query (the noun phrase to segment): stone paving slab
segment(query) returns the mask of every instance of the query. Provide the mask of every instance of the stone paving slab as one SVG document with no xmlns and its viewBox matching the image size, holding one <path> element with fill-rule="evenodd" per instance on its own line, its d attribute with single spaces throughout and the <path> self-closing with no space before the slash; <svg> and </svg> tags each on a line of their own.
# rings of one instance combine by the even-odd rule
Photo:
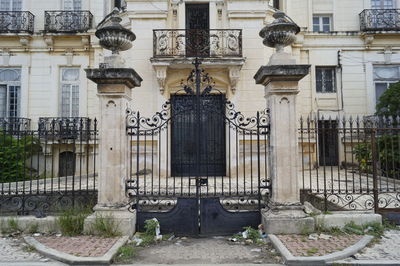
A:
<svg viewBox="0 0 400 266">
<path fill-rule="evenodd" d="M 76 256 L 87 257 L 99 257 L 105 255 L 110 248 L 114 245 L 119 238 L 118 237 L 112 238 L 105 238 L 94 236 L 83 236 L 71 237 L 63 236 L 59 237 L 55 236 L 44 236 L 42 237 L 36 237 L 35 239 L 44 245 L 50 248 Z"/>
<path fill-rule="evenodd" d="M 22 239 L 18 238 L 8 238 L 2 237 L 0 240 L 0 262 L 6 264 L 12 263 L 34 262 L 39 263 L 42 265 L 51 261 L 49 259 L 35 252 L 34 250 L 30 249 L 29 245 L 25 244 Z"/>
<path fill-rule="evenodd" d="M 318 240 L 311 239 L 307 236 L 303 235 L 276 235 L 288 249 L 292 254 L 294 256 L 322 256 L 342 250 L 357 243 L 362 237 L 361 235 L 345 235 L 333 236 L 329 239 L 316 239 Z"/>
</svg>

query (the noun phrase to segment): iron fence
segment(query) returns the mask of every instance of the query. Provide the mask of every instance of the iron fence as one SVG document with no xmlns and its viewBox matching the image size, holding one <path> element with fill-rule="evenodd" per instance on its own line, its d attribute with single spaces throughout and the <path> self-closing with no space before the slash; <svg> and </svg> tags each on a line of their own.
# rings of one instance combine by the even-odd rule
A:
<svg viewBox="0 0 400 266">
<path fill-rule="evenodd" d="M 48 137 L 59 139 L 79 139 L 86 140 L 90 139 L 91 135 L 91 130 L 92 119 L 85 117 L 39 117 L 38 127 L 39 133 Z"/>
<path fill-rule="evenodd" d="M 93 16 L 90 11 L 45 11 L 45 32 L 60 33 L 67 33 L 86 32 L 92 28 L 93 20 Z"/>
<path fill-rule="evenodd" d="M 3 33 L 15 33 L 26 32 L 32 34 L 33 34 L 34 30 L 34 16 L 31 12 L 27 11 L 0 11 L 0 32 Z"/>
<path fill-rule="evenodd" d="M 395 209 L 400 208 L 400 121 L 399 117 L 356 117 L 329 119 L 322 117 L 309 117 L 300 120 L 300 127 L 299 131 L 301 155 L 301 182 L 304 196 L 324 210 L 374 210 L 378 212 L 382 209 Z"/>
<path fill-rule="evenodd" d="M 359 16 L 360 16 L 360 21 L 361 31 L 400 31 L 400 9 L 366 9 L 361 12 Z"/>
<path fill-rule="evenodd" d="M 238 29 L 203 29 L 188 29 L 184 30 L 174 29 L 163 29 L 161 30 L 153 30 L 153 50 L 155 58 L 170 57 L 242 57 L 242 30 Z"/>
<path fill-rule="evenodd" d="M 95 120 L 87 127 L 77 127 L 74 132 L 75 138 L 54 138 L 53 136 L 65 136 L 71 132 L 64 133 L 65 127 L 51 127 L 48 132 L 41 129 L 34 130 L 26 129 L 12 132 L 0 127 L 0 215 L 16 214 L 21 215 L 35 215 L 40 218 L 49 213 L 54 213 L 80 205 L 95 204 L 97 197 L 96 167 L 97 149 L 97 121 Z M 83 119 L 79 119 L 81 124 Z"/>
</svg>

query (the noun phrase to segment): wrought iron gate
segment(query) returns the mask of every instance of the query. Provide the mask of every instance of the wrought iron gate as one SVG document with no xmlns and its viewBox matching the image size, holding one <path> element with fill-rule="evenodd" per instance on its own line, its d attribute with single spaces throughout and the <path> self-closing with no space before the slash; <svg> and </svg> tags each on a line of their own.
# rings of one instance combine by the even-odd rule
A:
<svg viewBox="0 0 400 266">
<path fill-rule="evenodd" d="M 131 208 L 137 210 L 139 230 L 143 228 L 145 219 L 157 218 L 160 222 L 162 233 L 173 233 L 177 235 L 218 235 L 238 232 L 245 226 L 256 226 L 261 222 L 260 209 L 264 207 L 270 193 L 269 169 L 268 164 L 269 126 L 268 111 L 259 112 L 253 117 L 246 117 L 240 112 L 235 111 L 233 104 L 227 100 L 224 94 L 215 88 L 212 78 L 199 67 L 200 62 L 197 58 L 194 63 L 195 68 L 184 83 L 182 81 L 182 89 L 163 105 L 162 110 L 150 117 L 143 117 L 140 113 L 128 110 L 127 119 L 127 132 L 131 142 L 130 163 L 130 178 L 127 182 L 126 189 L 131 201 Z"/>
</svg>

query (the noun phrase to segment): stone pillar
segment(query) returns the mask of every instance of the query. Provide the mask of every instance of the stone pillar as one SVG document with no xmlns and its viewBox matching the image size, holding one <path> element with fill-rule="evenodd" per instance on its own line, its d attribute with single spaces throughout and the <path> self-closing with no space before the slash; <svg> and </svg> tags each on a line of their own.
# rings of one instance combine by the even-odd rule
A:
<svg viewBox="0 0 400 266">
<path fill-rule="evenodd" d="M 130 145 L 128 137 L 126 133 L 126 110 L 131 99 L 131 89 L 140 86 L 142 80 L 138 74 L 132 69 L 126 68 L 99 68 L 97 69 L 86 69 L 87 77 L 97 84 L 98 95 L 99 99 L 99 150 L 98 177 L 98 202 L 94 209 L 95 213 L 87 218 L 85 222 L 85 231 L 89 232 L 91 224 L 98 216 L 109 219 L 115 220 L 115 224 L 119 227 L 118 230 L 125 235 L 131 235 L 135 232 L 136 222 L 136 213 L 128 211 L 128 199 L 125 193 L 125 185 L 126 181 L 129 177 L 129 150 Z"/>
<path fill-rule="evenodd" d="M 297 233 L 314 230 L 314 221 L 312 217 L 307 217 L 300 202 L 300 189 L 298 179 L 298 125 L 296 107 L 297 94 L 299 93 L 298 82 L 309 73 L 310 65 L 276 65 L 271 64 L 260 68 L 255 76 L 256 83 L 264 85 L 265 89 L 265 97 L 267 101 L 267 106 L 270 110 L 270 150 L 268 156 L 270 156 L 270 175 L 272 187 L 269 210 L 264 212 L 262 216 L 264 226 L 267 233 Z"/>
</svg>

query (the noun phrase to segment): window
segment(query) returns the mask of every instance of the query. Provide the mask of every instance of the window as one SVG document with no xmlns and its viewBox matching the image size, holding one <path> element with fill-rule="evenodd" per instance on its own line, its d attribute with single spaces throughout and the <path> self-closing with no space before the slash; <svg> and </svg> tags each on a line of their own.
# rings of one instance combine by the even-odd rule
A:
<svg viewBox="0 0 400 266">
<path fill-rule="evenodd" d="M 21 11 L 22 9 L 22 0 L 0 0 L 0 11 Z"/>
<path fill-rule="evenodd" d="M 329 16 L 314 16 L 313 19 L 313 31 L 316 32 L 327 32 L 331 31 L 331 17 Z"/>
<path fill-rule="evenodd" d="M 20 112 L 20 89 L 21 69 L 0 69 L 0 117 L 18 117 Z"/>
<path fill-rule="evenodd" d="M 280 7 L 280 0 L 273 0 L 272 3 L 274 8 L 279 9 Z"/>
<path fill-rule="evenodd" d="M 80 0 L 64 0 L 64 10 L 72 11 L 75 10 L 81 10 L 82 8 L 82 1 Z"/>
<path fill-rule="evenodd" d="M 126 7 L 126 2 L 123 0 L 114 0 L 114 7 L 116 7 L 120 9 L 125 9 Z"/>
<path fill-rule="evenodd" d="M 394 1 L 392 0 L 371 0 L 371 8 L 374 9 L 393 9 L 394 7 Z"/>
<path fill-rule="evenodd" d="M 336 76 L 335 71 L 336 73 L 336 68 L 334 67 L 316 67 L 316 91 L 319 93 L 336 93 Z"/>
<path fill-rule="evenodd" d="M 61 71 L 61 117 L 79 117 L 79 68 L 62 68 Z"/>
<path fill-rule="evenodd" d="M 377 104 L 379 101 L 379 99 L 384 92 L 391 86 L 391 84 L 398 82 L 400 79 L 400 66 L 375 66 L 374 68 L 374 72 L 375 94 L 375 103 Z"/>
</svg>

